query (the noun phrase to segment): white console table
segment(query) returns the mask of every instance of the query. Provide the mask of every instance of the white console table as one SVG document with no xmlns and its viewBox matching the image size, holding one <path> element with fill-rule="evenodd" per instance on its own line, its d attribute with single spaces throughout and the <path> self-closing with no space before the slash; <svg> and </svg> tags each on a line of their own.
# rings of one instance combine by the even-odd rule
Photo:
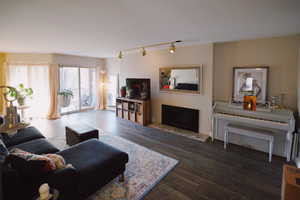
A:
<svg viewBox="0 0 300 200">
<path fill-rule="evenodd" d="M 220 127 L 220 124 L 237 123 L 246 124 L 252 126 L 278 131 L 282 134 L 284 134 L 285 141 L 284 141 L 284 155 L 289 162 L 290 158 L 292 149 L 293 133 L 295 129 L 295 119 L 292 111 L 287 109 L 273 110 L 273 111 L 266 109 L 262 108 L 258 108 L 257 111 L 249 111 L 245 110 L 240 106 L 223 102 L 215 102 L 213 110 L 212 130 L 212 141 L 216 138 L 223 141 L 223 127 Z M 281 139 L 275 137 L 275 143 L 277 138 L 279 140 Z"/>
</svg>

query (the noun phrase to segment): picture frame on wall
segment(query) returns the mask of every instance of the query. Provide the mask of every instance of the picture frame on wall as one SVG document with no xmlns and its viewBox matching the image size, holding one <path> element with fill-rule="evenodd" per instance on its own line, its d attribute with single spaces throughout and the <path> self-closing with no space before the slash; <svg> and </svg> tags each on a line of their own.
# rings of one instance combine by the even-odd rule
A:
<svg viewBox="0 0 300 200">
<path fill-rule="evenodd" d="M 245 95 L 247 95 L 251 94 L 255 96 L 256 96 L 257 102 L 259 104 L 264 104 L 268 101 L 267 100 L 268 78 L 269 68 L 268 66 L 265 66 L 261 67 L 233 67 L 233 87 L 232 98 L 233 102 L 240 103 L 242 103 Z"/>
</svg>

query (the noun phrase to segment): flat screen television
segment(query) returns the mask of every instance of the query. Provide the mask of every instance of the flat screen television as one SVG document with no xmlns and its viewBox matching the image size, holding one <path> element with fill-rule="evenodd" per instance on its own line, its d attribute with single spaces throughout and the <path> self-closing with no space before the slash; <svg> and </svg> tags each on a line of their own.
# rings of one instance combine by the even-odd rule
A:
<svg viewBox="0 0 300 200">
<path fill-rule="evenodd" d="M 126 81 L 127 93 L 127 97 L 134 99 L 138 99 L 149 100 L 150 98 L 151 93 L 150 90 L 150 79 L 131 78 L 127 78 Z"/>
</svg>

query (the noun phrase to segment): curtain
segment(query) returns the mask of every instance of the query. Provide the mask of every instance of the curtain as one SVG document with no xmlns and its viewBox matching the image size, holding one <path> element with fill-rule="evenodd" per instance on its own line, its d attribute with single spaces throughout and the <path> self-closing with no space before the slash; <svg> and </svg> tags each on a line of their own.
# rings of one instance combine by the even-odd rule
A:
<svg viewBox="0 0 300 200">
<path fill-rule="evenodd" d="M 7 75 L 6 67 L 6 63 L 3 63 L 1 68 L 1 62 L 0 64 L 0 85 L 6 85 L 6 73 Z M 0 89 L 0 115 L 3 114 L 5 114 L 6 104 L 5 100 L 3 96 L 4 91 L 5 93 L 4 89 Z"/>
<path fill-rule="evenodd" d="M 30 106 L 26 111 L 26 117 L 39 118 L 46 118 L 49 110 L 50 100 L 49 72 L 49 65 L 19 65 L 9 64 L 7 67 L 8 76 L 7 77 L 8 85 L 12 86 L 17 88 L 19 84 L 23 83 L 26 88 L 28 87 L 32 88 L 33 92 L 32 98 L 26 98 L 26 105 Z"/>
<path fill-rule="evenodd" d="M 106 109 L 107 105 L 107 90 L 106 86 L 107 82 L 107 75 L 106 71 L 102 69 L 99 67 L 97 67 L 97 73 L 96 83 L 98 88 L 97 91 L 97 106 L 96 108 L 101 110 Z"/>
<path fill-rule="evenodd" d="M 51 64 L 53 65 L 49 65 L 49 76 L 50 94 L 50 105 L 48 115 L 48 119 L 56 119 L 60 117 L 58 103 L 58 98 L 59 82 L 59 66 L 56 64 Z"/>
</svg>

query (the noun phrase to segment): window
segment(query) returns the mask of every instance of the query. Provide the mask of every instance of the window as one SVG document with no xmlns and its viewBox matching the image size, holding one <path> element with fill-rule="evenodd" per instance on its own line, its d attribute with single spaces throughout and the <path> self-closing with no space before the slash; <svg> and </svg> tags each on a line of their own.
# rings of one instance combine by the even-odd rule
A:
<svg viewBox="0 0 300 200">
<path fill-rule="evenodd" d="M 59 70 L 60 84 L 60 91 L 68 90 L 72 91 L 73 95 L 71 99 L 69 104 L 60 107 L 61 114 L 71 113 L 94 108 L 96 104 L 96 68 L 78 67 L 61 66 Z"/>
<path fill-rule="evenodd" d="M 12 65 L 8 64 L 8 85 L 18 88 L 19 84 L 24 84 L 24 87 L 28 88 L 29 87 L 33 89 L 33 94 L 32 98 L 26 98 L 26 105 L 30 107 L 26 109 L 26 117 L 43 118 L 47 116 L 49 110 L 50 100 L 49 77 L 49 65 Z"/>
<path fill-rule="evenodd" d="M 107 105 L 108 109 L 110 107 L 115 107 L 116 105 L 116 100 L 118 93 L 118 75 L 108 75 L 107 88 Z"/>
</svg>

